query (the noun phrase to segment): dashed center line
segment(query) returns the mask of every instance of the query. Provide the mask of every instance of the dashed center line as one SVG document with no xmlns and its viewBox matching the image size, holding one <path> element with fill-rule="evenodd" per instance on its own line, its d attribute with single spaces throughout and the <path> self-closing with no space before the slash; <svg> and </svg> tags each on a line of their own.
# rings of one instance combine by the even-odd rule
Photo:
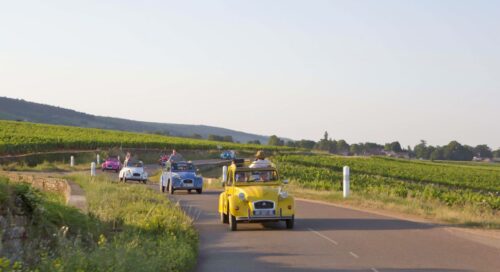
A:
<svg viewBox="0 0 500 272">
<path fill-rule="evenodd" d="M 314 230 L 315 229 L 308 228 L 308 230 L 312 232 L 326 240 L 334 244 L 335 245 L 339 245 L 337 244 L 339 243 L 334 240 Z"/>
<path fill-rule="evenodd" d="M 359 256 L 351 251 L 351 252 L 348 253 L 353 256 L 355 258 L 359 258 Z"/>
</svg>

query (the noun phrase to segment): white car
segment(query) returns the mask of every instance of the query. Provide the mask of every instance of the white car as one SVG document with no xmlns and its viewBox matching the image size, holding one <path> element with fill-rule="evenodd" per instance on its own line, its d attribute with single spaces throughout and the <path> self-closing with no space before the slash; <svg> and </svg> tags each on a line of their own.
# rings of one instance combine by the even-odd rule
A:
<svg viewBox="0 0 500 272">
<path fill-rule="evenodd" d="M 145 170 L 144 165 L 142 161 L 130 161 L 120 170 L 119 175 L 119 180 L 125 182 L 128 180 L 133 180 L 137 181 L 142 182 L 146 184 L 148 178 L 148 174 Z"/>
</svg>

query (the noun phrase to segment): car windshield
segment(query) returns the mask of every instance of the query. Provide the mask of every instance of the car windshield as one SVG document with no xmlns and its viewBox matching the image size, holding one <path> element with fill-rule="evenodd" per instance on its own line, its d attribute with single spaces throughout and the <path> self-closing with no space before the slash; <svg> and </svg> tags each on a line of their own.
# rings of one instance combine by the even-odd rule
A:
<svg viewBox="0 0 500 272">
<path fill-rule="evenodd" d="M 262 182 L 274 182 L 278 180 L 277 174 L 276 171 L 268 170 L 256 170 L 252 171 L 248 171 L 236 172 L 235 175 L 235 180 L 237 183 Z"/>
<path fill-rule="evenodd" d="M 195 171 L 193 164 L 187 163 L 173 163 L 172 166 L 172 171 L 176 172 L 180 172 Z"/>
<path fill-rule="evenodd" d="M 128 162 L 127 165 L 129 167 L 143 167 L 143 162 L 141 161 L 137 162 L 138 161 L 134 162 Z"/>
</svg>

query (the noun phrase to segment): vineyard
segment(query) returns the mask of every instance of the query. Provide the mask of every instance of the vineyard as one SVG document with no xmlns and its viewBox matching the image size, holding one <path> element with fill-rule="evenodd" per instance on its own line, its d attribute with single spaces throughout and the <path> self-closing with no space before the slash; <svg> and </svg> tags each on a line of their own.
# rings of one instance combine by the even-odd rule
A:
<svg viewBox="0 0 500 272">
<path fill-rule="evenodd" d="M 185 149 L 192 149 L 205 150 L 216 149 L 220 147 L 224 149 L 249 150 L 265 149 L 270 151 L 281 150 L 290 150 L 290 148 L 282 147 L 265 146 L 250 144 L 243 144 L 174 137 L 117 131 L 50 125 L 8 121 L 0 121 L 0 155 L 55 151 L 56 150 L 90 150 L 112 148 L 130 148 Z"/>
<path fill-rule="evenodd" d="M 500 170 L 497 166 L 467 165 L 412 161 L 378 157 L 343 157 L 324 155 L 299 156 L 295 155 L 284 155 L 273 158 L 278 164 L 284 177 L 289 178 L 303 187 L 311 189 L 341 191 L 342 167 L 348 165 L 351 169 L 351 188 L 353 192 L 366 195 L 383 195 L 398 198 L 411 198 L 423 201 L 438 201 L 452 207 L 459 207 L 470 206 L 488 211 L 500 211 Z"/>
</svg>

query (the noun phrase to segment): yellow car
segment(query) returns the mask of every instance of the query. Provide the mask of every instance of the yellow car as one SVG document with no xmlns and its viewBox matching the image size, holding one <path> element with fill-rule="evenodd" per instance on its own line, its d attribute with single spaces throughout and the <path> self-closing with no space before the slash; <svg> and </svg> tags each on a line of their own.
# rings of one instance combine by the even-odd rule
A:
<svg viewBox="0 0 500 272">
<path fill-rule="evenodd" d="M 224 192 L 221 193 L 219 199 L 219 208 L 220 218 L 222 223 L 229 224 L 229 229 L 235 231 L 239 222 L 253 223 L 254 222 L 279 221 L 285 221 L 287 230 L 294 228 L 294 221 L 295 207 L 294 198 L 285 191 L 279 179 L 278 171 L 274 165 L 264 168 L 258 168 L 240 167 L 234 164 L 228 167 L 227 176 L 227 180 L 224 185 Z M 287 184 L 286 180 L 282 183 Z"/>
</svg>

